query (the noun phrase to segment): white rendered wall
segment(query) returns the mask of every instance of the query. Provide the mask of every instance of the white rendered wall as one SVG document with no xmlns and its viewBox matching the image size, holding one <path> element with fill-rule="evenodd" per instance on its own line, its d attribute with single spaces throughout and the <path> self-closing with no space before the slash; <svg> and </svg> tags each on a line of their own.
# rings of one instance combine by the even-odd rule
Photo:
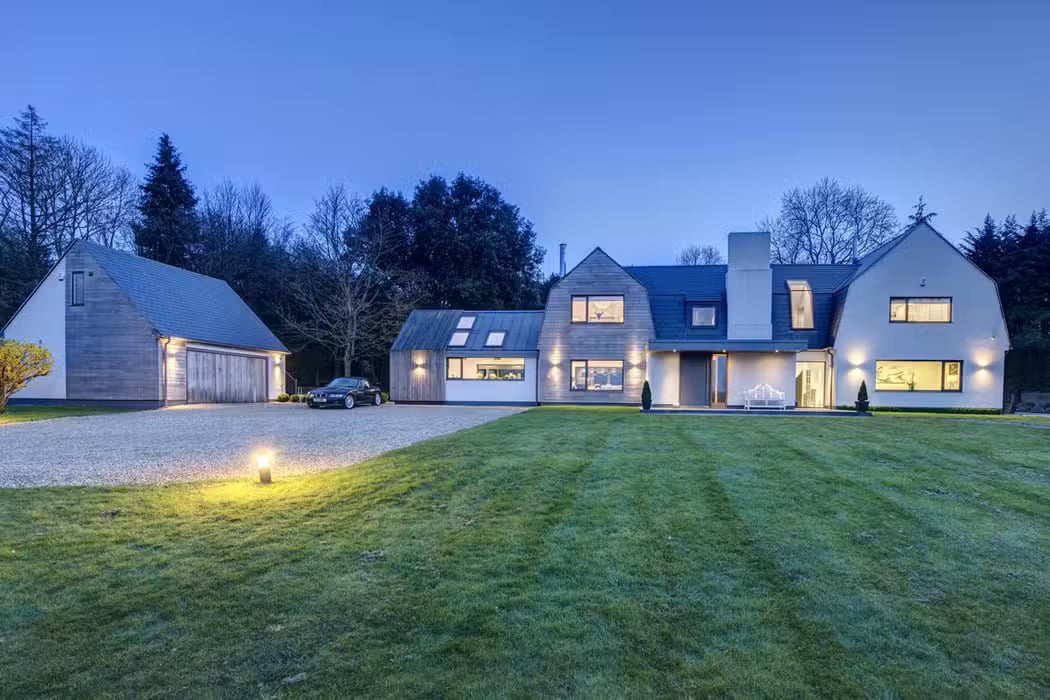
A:
<svg viewBox="0 0 1050 700">
<path fill-rule="evenodd" d="M 536 403 L 536 358 L 525 358 L 525 372 L 523 381 L 505 380 L 446 380 L 446 392 L 445 401 L 450 402 L 481 402 Z"/>
<path fill-rule="evenodd" d="M 728 267 L 726 275 L 727 315 L 727 338 L 731 340 L 746 339 L 760 339 L 767 340 L 772 337 L 771 309 L 772 299 L 772 274 L 770 266 L 770 234 L 766 232 L 729 233 L 728 242 Z"/>
<path fill-rule="evenodd" d="M 795 405 L 795 354 L 787 352 L 770 352 L 766 353 L 750 352 L 729 352 L 727 360 L 727 378 L 728 406 L 742 406 L 744 402 L 744 392 L 764 382 L 785 393 L 785 402 L 788 407 Z"/>
<path fill-rule="evenodd" d="M 653 405 L 678 405 L 680 397 L 680 354 L 672 352 L 652 352 L 648 354 L 647 376 L 652 394 Z"/>
<path fill-rule="evenodd" d="M 14 395 L 14 399 L 66 399 L 66 333 L 65 314 L 66 308 L 65 259 L 62 259 L 10 322 L 5 331 L 5 338 L 43 345 L 50 351 L 54 363 L 49 375 L 33 379 L 26 388 Z"/>
<path fill-rule="evenodd" d="M 1002 408 L 1004 356 L 1008 346 L 1007 333 L 994 283 L 928 226 L 919 226 L 849 287 L 836 339 L 836 405 L 853 405 L 861 380 L 866 380 L 871 406 Z M 963 360 L 962 392 L 888 392 L 875 389 L 875 360 Z M 889 322 L 889 297 L 953 297 L 951 324 Z"/>
</svg>

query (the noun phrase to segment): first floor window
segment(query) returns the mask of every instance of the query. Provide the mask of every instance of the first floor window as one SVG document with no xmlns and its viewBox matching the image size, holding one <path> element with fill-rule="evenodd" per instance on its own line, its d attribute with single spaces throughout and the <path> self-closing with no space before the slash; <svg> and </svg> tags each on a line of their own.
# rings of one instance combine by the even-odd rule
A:
<svg viewBox="0 0 1050 700">
<path fill-rule="evenodd" d="M 962 361 L 953 360 L 947 361 L 935 360 L 908 361 L 898 360 L 877 360 L 875 390 L 880 391 L 900 391 L 957 392 L 962 391 Z"/>
<path fill-rule="evenodd" d="M 714 306 L 710 305 L 694 305 L 691 311 L 691 325 L 694 327 L 714 327 L 716 324 L 716 310 Z"/>
<path fill-rule="evenodd" d="M 950 297 L 941 298 L 891 297 L 890 302 L 890 321 L 896 323 L 950 323 L 952 318 L 952 301 Z"/>
<path fill-rule="evenodd" d="M 572 296 L 571 301 L 571 322 L 576 323 L 624 323 L 624 297 L 619 295 L 589 296 Z"/>
<path fill-rule="evenodd" d="M 490 380 L 521 381 L 525 380 L 525 358 L 459 357 L 448 357 L 447 362 L 446 378 L 450 380 Z"/>
<path fill-rule="evenodd" d="M 71 306 L 80 306 L 84 304 L 84 271 L 74 271 L 71 275 Z"/>
<path fill-rule="evenodd" d="M 804 280 L 788 280 L 787 285 L 789 290 L 791 327 L 794 330 L 808 330 L 814 328 L 813 300 L 812 289 L 808 282 Z"/>
<path fill-rule="evenodd" d="M 571 391 L 623 391 L 623 384 L 624 364 L 623 360 L 571 360 Z"/>
</svg>

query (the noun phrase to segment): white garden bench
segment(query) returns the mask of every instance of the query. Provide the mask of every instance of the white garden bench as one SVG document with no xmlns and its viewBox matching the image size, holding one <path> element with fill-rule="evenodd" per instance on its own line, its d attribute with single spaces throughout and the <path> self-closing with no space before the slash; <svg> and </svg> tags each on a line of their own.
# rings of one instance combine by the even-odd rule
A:
<svg viewBox="0 0 1050 700">
<path fill-rule="evenodd" d="M 758 385 L 751 389 L 744 392 L 744 405 L 745 409 L 749 410 L 753 408 L 777 408 L 782 410 L 786 410 L 785 393 L 774 388 L 771 385 L 763 383 Z"/>
</svg>

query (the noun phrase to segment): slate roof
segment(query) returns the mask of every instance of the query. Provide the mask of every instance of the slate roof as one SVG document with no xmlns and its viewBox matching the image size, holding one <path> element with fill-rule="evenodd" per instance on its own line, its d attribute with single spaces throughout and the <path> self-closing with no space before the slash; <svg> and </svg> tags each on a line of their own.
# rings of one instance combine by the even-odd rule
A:
<svg viewBox="0 0 1050 700">
<path fill-rule="evenodd" d="M 706 265 L 678 266 L 635 266 L 624 268 L 643 283 L 649 294 L 657 341 L 687 340 L 699 342 L 726 338 L 726 292 L 725 287 L 726 265 Z M 773 341 L 789 343 L 804 342 L 806 347 L 817 348 L 827 347 L 835 303 L 835 291 L 855 272 L 855 265 L 784 265 L 772 264 Z M 787 280 L 806 280 L 812 288 L 814 303 L 814 331 L 791 330 L 789 298 L 786 284 Z M 694 302 L 711 302 L 717 304 L 716 326 L 707 328 L 691 327 L 690 308 Z"/>
<path fill-rule="evenodd" d="M 86 241 L 80 241 L 75 244 L 88 252 L 122 290 L 151 324 L 158 335 L 182 338 L 193 341 L 251 349 L 288 352 L 286 348 L 226 282 Z"/>
<path fill-rule="evenodd" d="M 529 353 L 538 353 L 538 342 L 544 311 L 473 311 L 463 310 L 413 310 L 409 316 L 392 346 L 392 351 L 409 350 L 447 350 L 451 353 L 469 353 L 490 355 L 508 352 Z M 475 316 L 475 322 L 470 332 L 465 346 L 449 347 L 448 343 L 461 316 Z M 506 331 L 505 343 L 499 348 L 485 347 L 485 341 L 489 332 L 498 330 Z"/>
</svg>

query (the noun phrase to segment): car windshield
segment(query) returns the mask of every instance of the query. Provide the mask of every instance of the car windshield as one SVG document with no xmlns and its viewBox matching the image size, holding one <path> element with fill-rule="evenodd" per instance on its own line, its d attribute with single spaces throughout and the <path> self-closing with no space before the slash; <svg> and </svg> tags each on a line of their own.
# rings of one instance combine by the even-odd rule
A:
<svg viewBox="0 0 1050 700">
<path fill-rule="evenodd" d="M 344 378 L 333 380 L 329 385 L 330 387 L 353 388 L 358 385 L 358 380 L 354 379 Z"/>
</svg>

